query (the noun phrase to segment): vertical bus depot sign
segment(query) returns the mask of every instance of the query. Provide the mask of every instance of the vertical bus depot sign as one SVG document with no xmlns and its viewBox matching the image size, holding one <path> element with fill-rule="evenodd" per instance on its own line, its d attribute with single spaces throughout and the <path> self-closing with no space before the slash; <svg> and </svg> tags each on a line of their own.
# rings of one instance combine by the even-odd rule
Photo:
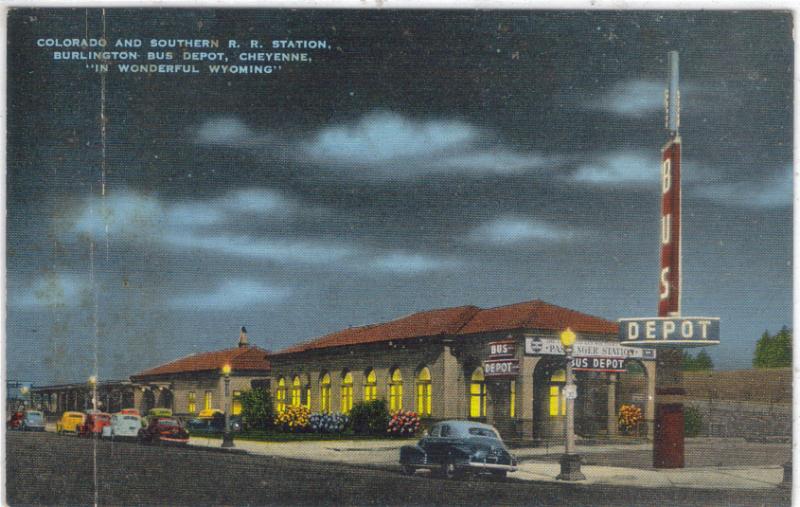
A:
<svg viewBox="0 0 800 507">
<path fill-rule="evenodd" d="M 661 255 L 658 315 L 664 317 L 680 314 L 681 248 L 681 187 L 680 183 L 681 171 L 681 147 L 680 138 L 676 136 L 662 149 L 661 180 L 662 202 L 660 239 Z"/>
<path fill-rule="evenodd" d="M 697 347 L 720 344 L 720 318 L 706 317 L 653 317 L 651 318 L 619 319 L 619 338 L 621 345 L 631 347 L 680 348 Z"/>
</svg>

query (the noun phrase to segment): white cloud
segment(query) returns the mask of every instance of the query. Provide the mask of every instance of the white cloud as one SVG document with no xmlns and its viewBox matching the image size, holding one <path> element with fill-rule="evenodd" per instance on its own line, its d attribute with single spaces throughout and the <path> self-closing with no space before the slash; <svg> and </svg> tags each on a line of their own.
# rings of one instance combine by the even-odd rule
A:
<svg viewBox="0 0 800 507">
<path fill-rule="evenodd" d="M 792 170 L 790 166 L 787 169 L 757 182 L 745 181 L 728 183 L 716 182 L 703 185 L 691 190 L 691 195 L 712 200 L 723 204 L 751 208 L 770 208 L 791 206 L 793 197 L 792 176 Z"/>
<path fill-rule="evenodd" d="M 597 185 L 652 185 L 655 189 L 658 185 L 660 162 L 656 156 L 646 156 L 640 153 L 632 152 L 618 152 L 608 155 L 600 156 L 594 161 L 582 165 L 572 176 L 573 181 Z"/>
<path fill-rule="evenodd" d="M 453 260 L 439 258 L 421 254 L 402 252 L 396 252 L 378 257 L 371 262 L 370 266 L 379 271 L 383 271 L 398 274 L 404 274 L 409 275 L 452 268 L 456 267 L 459 263 Z"/>
<path fill-rule="evenodd" d="M 552 224 L 537 220 L 509 216 L 499 218 L 481 225 L 471 231 L 468 238 L 471 242 L 505 245 L 520 243 L 540 241 L 549 242 L 569 240 L 577 237 L 579 233 Z"/>
<path fill-rule="evenodd" d="M 341 260 L 356 253 L 355 249 L 346 245 L 331 242 L 261 238 L 249 236 L 237 236 L 222 234 L 213 235 L 188 232 L 167 236 L 164 241 L 174 247 L 182 249 L 193 249 L 245 258 L 266 260 L 282 263 L 323 264 Z"/>
<path fill-rule="evenodd" d="M 553 160 L 537 154 L 529 153 L 517 153 L 502 149 L 495 149 L 484 151 L 476 151 L 450 155 L 433 164 L 436 167 L 464 172 L 509 174 L 523 172 L 528 170 L 541 168 L 553 162 Z"/>
<path fill-rule="evenodd" d="M 91 295 L 91 287 L 88 275 L 80 275 L 72 273 L 64 273 L 52 272 L 36 278 L 30 287 L 24 288 L 9 288 L 9 302 L 11 306 L 26 308 L 41 307 L 75 307 L 85 302 Z"/>
<path fill-rule="evenodd" d="M 330 161 L 353 164 L 372 164 L 431 155 L 429 154 L 461 147 L 479 138 L 480 132 L 474 127 L 459 121 L 443 120 L 415 121 L 394 113 L 380 112 L 364 115 L 357 124 L 346 126 L 333 126 L 322 129 L 309 144 L 306 151 L 313 160 L 325 163 Z"/>
<path fill-rule="evenodd" d="M 278 303 L 284 300 L 291 294 L 291 290 L 287 288 L 270 286 L 256 281 L 239 279 L 226 281 L 211 292 L 207 293 L 186 295 L 173 298 L 169 304 L 174 308 L 192 310 L 229 310 L 251 306 Z"/>
<path fill-rule="evenodd" d="M 657 111 L 663 111 L 664 105 L 664 94 L 665 86 L 663 82 L 644 80 L 633 80 L 618 83 L 608 92 L 596 101 L 590 104 L 590 108 L 597 109 L 627 116 L 640 116 Z"/>
<path fill-rule="evenodd" d="M 257 147 L 274 141 L 274 137 L 267 133 L 259 132 L 251 128 L 239 119 L 232 117 L 223 117 L 219 118 L 214 118 L 207 121 L 199 127 L 195 135 L 195 142 L 213 146 L 220 146 Z"/>
<path fill-rule="evenodd" d="M 277 191 L 270 189 L 247 189 L 232 192 L 221 199 L 221 204 L 232 210 L 240 212 L 254 214 L 278 212 L 285 212 L 293 208 L 296 203 Z"/>
</svg>

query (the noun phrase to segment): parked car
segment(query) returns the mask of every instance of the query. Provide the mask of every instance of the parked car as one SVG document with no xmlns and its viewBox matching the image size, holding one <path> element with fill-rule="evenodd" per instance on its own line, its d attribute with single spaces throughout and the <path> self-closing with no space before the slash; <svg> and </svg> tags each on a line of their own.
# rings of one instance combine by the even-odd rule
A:
<svg viewBox="0 0 800 507">
<path fill-rule="evenodd" d="M 128 414 L 119 412 L 111 415 L 110 424 L 102 428 L 102 437 L 107 438 L 115 439 L 134 438 L 138 437 L 138 433 L 142 428 L 141 417 L 137 414 Z"/>
<path fill-rule="evenodd" d="M 138 431 L 138 439 L 140 443 L 169 443 L 184 444 L 188 443 L 189 437 L 189 433 L 182 427 L 177 419 L 170 417 L 150 417 L 147 426 Z"/>
<path fill-rule="evenodd" d="M 141 414 L 139 410 L 135 408 L 124 408 L 119 411 L 119 414 L 140 416 L 141 418 Z"/>
<path fill-rule="evenodd" d="M 187 422 L 187 428 L 191 433 L 200 434 L 218 434 L 223 432 L 224 426 L 224 413 L 218 411 L 214 416 L 209 418 L 203 417 L 192 419 Z M 229 425 L 232 432 L 238 432 L 242 431 L 242 420 L 241 416 L 231 416 L 229 419 Z"/>
<path fill-rule="evenodd" d="M 24 418 L 24 412 L 20 411 L 17 411 L 12 414 L 10 418 L 7 422 L 7 428 L 11 430 L 16 430 L 21 429 L 22 422 Z"/>
<path fill-rule="evenodd" d="M 100 412 L 93 412 L 88 414 L 84 423 L 77 428 L 78 437 L 98 437 L 102 435 L 103 428 L 109 426 L 111 417 L 109 414 Z"/>
<path fill-rule="evenodd" d="M 44 415 L 41 411 L 31 410 L 26 410 L 19 428 L 24 431 L 45 431 L 45 422 Z"/>
<path fill-rule="evenodd" d="M 428 435 L 424 436 L 415 446 L 403 446 L 400 450 L 400 460 L 404 473 L 411 475 L 418 469 L 431 469 L 448 478 L 454 478 L 466 472 L 488 473 L 501 477 L 517 469 L 517 460 L 507 449 L 495 428 L 489 425 L 470 421 L 448 420 L 434 425 Z"/>
<path fill-rule="evenodd" d="M 78 427 L 84 424 L 86 419 L 86 414 L 80 412 L 68 411 L 63 413 L 61 419 L 56 424 L 56 432 L 60 434 L 66 432 L 78 432 Z"/>
</svg>

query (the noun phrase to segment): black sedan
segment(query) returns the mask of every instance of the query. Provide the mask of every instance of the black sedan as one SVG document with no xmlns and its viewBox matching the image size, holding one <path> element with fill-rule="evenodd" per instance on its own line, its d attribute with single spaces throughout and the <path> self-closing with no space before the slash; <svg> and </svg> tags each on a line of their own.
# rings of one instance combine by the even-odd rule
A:
<svg viewBox="0 0 800 507">
<path fill-rule="evenodd" d="M 451 420 L 438 423 L 432 427 L 429 434 L 424 437 L 414 446 L 403 446 L 400 450 L 400 460 L 404 473 L 413 474 L 418 469 L 431 469 L 448 478 L 454 478 L 466 472 L 487 473 L 501 477 L 517 469 L 517 460 L 504 445 L 496 429 L 489 425 L 475 422 Z"/>
</svg>

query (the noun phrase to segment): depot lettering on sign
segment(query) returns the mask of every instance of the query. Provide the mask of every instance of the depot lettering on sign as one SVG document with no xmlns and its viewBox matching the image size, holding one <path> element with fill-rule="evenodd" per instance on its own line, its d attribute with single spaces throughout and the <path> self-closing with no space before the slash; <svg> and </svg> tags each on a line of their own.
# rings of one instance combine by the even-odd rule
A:
<svg viewBox="0 0 800 507">
<path fill-rule="evenodd" d="M 625 358 L 613 357 L 604 358 L 600 357 L 575 357 L 572 361 L 572 366 L 573 370 L 580 371 L 620 372 L 626 371 L 624 363 L 625 363 Z"/>
<path fill-rule="evenodd" d="M 519 372 L 519 360 L 515 359 L 509 359 L 505 360 L 487 360 L 483 362 L 484 376 L 487 377 L 495 377 L 516 376 Z"/>
<path fill-rule="evenodd" d="M 637 347 L 641 346 L 652 347 L 668 347 L 675 348 L 701 346 L 720 344 L 720 325 L 719 318 L 707 317 L 655 317 L 651 318 L 619 319 L 619 337 L 621 345 Z"/>
</svg>

